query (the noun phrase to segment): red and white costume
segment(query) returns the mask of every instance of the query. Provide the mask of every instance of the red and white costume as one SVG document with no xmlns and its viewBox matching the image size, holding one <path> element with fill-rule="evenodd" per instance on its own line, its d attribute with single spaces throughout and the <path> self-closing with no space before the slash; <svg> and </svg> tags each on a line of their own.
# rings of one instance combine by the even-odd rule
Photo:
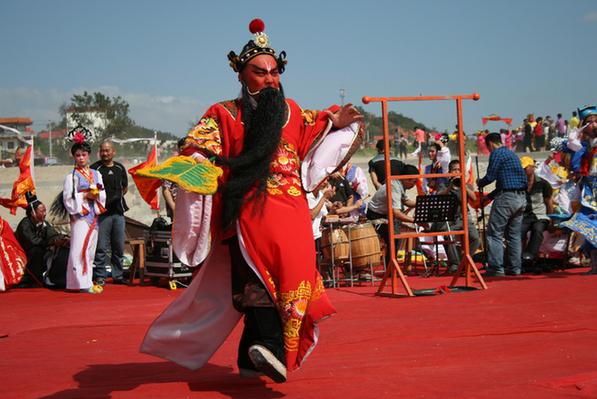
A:
<svg viewBox="0 0 597 399">
<path fill-rule="evenodd" d="M 359 124 L 355 123 L 344 129 L 330 131 L 332 125 L 326 113 L 302 110 L 294 101 L 286 98 L 287 108 L 286 119 L 278 149 L 270 165 L 271 176 L 267 182 L 267 192 L 264 201 L 249 201 L 243 207 L 235 229 L 221 231 L 221 193 L 210 196 L 202 196 L 179 189 L 173 231 L 173 246 L 180 260 L 185 264 L 196 265 L 206 260 L 188 289 L 158 317 L 147 333 L 141 351 L 172 360 L 193 370 L 205 364 L 234 328 L 241 316 L 233 307 L 231 289 L 230 254 L 221 241 L 236 234 L 245 260 L 261 279 L 275 304 L 282 322 L 287 367 L 289 371 L 298 368 L 317 342 L 318 333 L 317 322 L 335 312 L 325 292 L 317 268 L 309 210 L 304 190 L 313 190 L 326 176 L 326 171 L 342 166 L 357 148 L 361 137 Z M 187 141 L 204 156 L 219 155 L 229 158 L 237 157 L 242 151 L 244 135 L 240 103 L 236 100 L 219 103 L 210 107 L 198 124 L 188 134 Z M 225 169 L 219 184 L 226 184 L 229 172 Z"/>
<path fill-rule="evenodd" d="M 98 216 L 105 211 L 105 205 L 106 195 L 101 174 L 93 169 L 81 169 L 77 168 L 65 177 L 63 188 L 63 203 L 70 216 L 71 235 L 69 256 L 66 277 L 66 288 L 71 290 L 88 289 L 92 287 L 93 267 L 98 234 L 97 223 Z M 100 189 L 99 199 L 93 201 L 85 198 L 85 194 L 94 186 Z"/>
</svg>

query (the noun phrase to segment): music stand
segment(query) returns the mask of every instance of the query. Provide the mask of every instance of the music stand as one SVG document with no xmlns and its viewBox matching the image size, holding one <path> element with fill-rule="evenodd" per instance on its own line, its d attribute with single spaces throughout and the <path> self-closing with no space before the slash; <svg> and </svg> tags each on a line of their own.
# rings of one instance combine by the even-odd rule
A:
<svg viewBox="0 0 597 399">
<path fill-rule="evenodd" d="M 421 195 L 416 197 L 415 212 L 415 224 L 430 223 L 436 223 L 440 224 L 454 221 L 458 205 L 456 196 L 449 194 L 444 195 Z M 424 277 L 428 277 L 437 272 L 439 265 L 439 259 L 435 259 L 435 266 L 430 269 L 425 271 Z M 434 238 L 435 243 L 436 257 L 438 252 L 438 247 L 437 237 Z M 448 228 L 448 235 L 450 229 Z"/>
<path fill-rule="evenodd" d="M 440 223 L 450 221 L 454 221 L 457 207 L 457 198 L 453 195 L 448 194 L 446 195 L 420 195 L 416 197 L 415 214 L 414 222 L 417 224 L 428 223 Z"/>
</svg>

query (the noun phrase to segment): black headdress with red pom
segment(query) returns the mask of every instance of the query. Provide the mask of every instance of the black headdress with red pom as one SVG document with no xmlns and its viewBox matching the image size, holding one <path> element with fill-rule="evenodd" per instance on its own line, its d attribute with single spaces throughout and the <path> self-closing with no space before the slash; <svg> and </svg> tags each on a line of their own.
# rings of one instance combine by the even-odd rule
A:
<svg viewBox="0 0 597 399">
<path fill-rule="evenodd" d="M 265 25 L 261 19 L 255 19 L 250 22 L 249 27 L 250 32 L 254 35 L 254 38 L 247 43 L 243 48 L 239 56 L 234 51 L 230 51 L 228 55 L 230 65 L 235 72 L 241 72 L 249 61 L 258 55 L 265 54 L 270 55 L 276 60 L 279 73 L 283 73 L 287 62 L 286 59 L 286 52 L 282 51 L 277 57 L 275 50 L 270 46 L 268 36 L 264 33 Z"/>
<path fill-rule="evenodd" d="M 78 149 L 82 149 L 88 152 L 91 152 L 91 143 L 94 139 L 94 135 L 92 131 L 85 127 L 80 124 L 66 133 L 65 137 L 68 141 L 72 142 L 71 154 L 74 154 Z"/>
</svg>

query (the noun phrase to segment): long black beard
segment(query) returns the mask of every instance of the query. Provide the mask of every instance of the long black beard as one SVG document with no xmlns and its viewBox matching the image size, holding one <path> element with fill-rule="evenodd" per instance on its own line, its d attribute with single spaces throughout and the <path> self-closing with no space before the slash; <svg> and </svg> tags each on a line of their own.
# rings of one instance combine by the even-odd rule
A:
<svg viewBox="0 0 597 399">
<path fill-rule="evenodd" d="M 245 85 L 243 85 L 242 94 L 242 112 L 244 127 L 244 136 L 243 149 L 238 157 L 227 159 L 219 159 L 220 163 L 228 167 L 230 171 L 230 179 L 222 186 L 223 216 L 223 227 L 227 228 L 239 218 L 241 208 L 246 201 L 257 200 L 263 200 L 265 196 L 267 180 L 270 175 L 270 165 L 280 141 L 286 108 L 285 100 L 283 91 L 271 88 L 262 89 L 256 109 L 251 108 L 250 96 Z M 253 188 L 256 190 L 249 196 L 245 197 Z"/>
</svg>

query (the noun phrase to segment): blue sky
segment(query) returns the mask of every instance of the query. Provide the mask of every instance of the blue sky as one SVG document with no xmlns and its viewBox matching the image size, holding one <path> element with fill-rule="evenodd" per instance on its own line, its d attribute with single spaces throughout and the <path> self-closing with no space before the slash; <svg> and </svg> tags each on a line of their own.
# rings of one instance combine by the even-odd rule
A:
<svg viewBox="0 0 597 399">
<path fill-rule="evenodd" d="M 288 67 L 282 78 L 287 96 L 296 99 L 303 108 L 322 108 L 339 101 L 339 88 L 345 88 L 347 100 L 361 105 L 361 96 L 445 95 L 480 92 L 481 101 L 464 103 L 464 125 L 467 132 L 481 128 L 481 116 L 493 113 L 514 118 L 518 124 L 529 111 L 541 116 L 561 112 L 567 118 L 576 107 L 597 102 L 597 50 L 597 0 L 490 1 L 473 0 L 431 1 L 358 1 L 348 0 L 284 2 L 228 1 L 150 1 L 0 0 L 0 53 L 0 116 L 32 117 L 36 131 L 58 118 L 58 107 L 74 93 L 100 91 L 125 98 L 131 106 L 131 116 L 140 125 L 182 135 L 192 121 L 197 120 L 211 103 L 237 96 L 239 87 L 235 73 L 229 68 L 226 56 L 230 49 L 238 52 L 251 37 L 247 27 L 252 17 L 262 18 L 274 49 L 287 51 Z M 455 108 L 452 102 L 391 104 L 390 108 L 440 129 L 452 129 L 455 123 Z M 365 106 L 368 111 L 380 114 L 379 104 Z"/>
</svg>

